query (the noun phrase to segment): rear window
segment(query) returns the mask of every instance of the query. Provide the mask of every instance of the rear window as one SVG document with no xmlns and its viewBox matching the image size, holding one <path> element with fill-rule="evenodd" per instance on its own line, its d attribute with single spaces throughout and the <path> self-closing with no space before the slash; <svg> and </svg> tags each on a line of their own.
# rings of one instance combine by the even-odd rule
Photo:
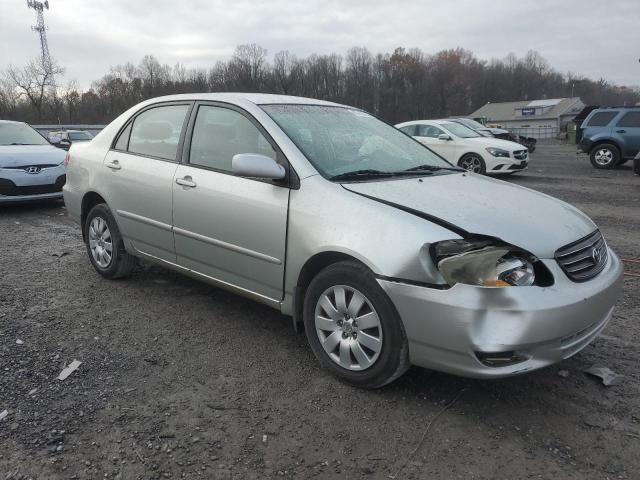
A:
<svg viewBox="0 0 640 480">
<path fill-rule="evenodd" d="M 617 125 L 619 127 L 640 127 L 640 111 L 631 111 L 622 116 Z"/>
<path fill-rule="evenodd" d="M 589 121 L 588 120 L 587 126 L 594 127 L 603 127 L 609 124 L 614 117 L 619 113 L 614 111 L 612 112 L 599 112 L 595 113 Z"/>
</svg>

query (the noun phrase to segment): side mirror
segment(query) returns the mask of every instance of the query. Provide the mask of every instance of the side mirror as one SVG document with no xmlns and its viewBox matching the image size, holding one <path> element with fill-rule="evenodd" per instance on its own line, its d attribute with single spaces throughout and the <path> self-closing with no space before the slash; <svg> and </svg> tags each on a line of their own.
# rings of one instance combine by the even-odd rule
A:
<svg viewBox="0 0 640 480">
<path fill-rule="evenodd" d="M 262 178 L 276 180 L 282 179 L 286 176 L 286 171 L 284 167 L 271 158 L 264 155 L 258 154 L 247 153 L 245 154 L 237 154 L 232 157 L 232 172 L 239 176 L 255 178 Z"/>
<path fill-rule="evenodd" d="M 450 135 L 446 134 L 440 134 L 438 137 L 439 140 L 446 141 L 451 141 L 452 139 L 452 137 Z"/>
<path fill-rule="evenodd" d="M 60 137 L 56 136 L 52 136 L 48 137 L 49 142 L 55 145 L 60 143 L 62 139 Z"/>
</svg>

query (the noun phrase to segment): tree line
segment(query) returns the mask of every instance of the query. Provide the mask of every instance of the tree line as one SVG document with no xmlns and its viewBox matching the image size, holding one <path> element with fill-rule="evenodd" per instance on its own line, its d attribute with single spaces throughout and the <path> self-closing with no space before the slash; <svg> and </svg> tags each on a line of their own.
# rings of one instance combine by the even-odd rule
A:
<svg viewBox="0 0 640 480">
<path fill-rule="evenodd" d="M 229 61 L 219 61 L 209 68 L 186 68 L 181 62 L 170 67 L 151 55 L 145 55 L 138 64 L 128 63 L 111 67 L 108 73 L 93 82 L 88 90 L 82 90 L 73 81 L 62 87 L 54 83 L 65 71 L 56 61 L 47 64 L 40 57 L 21 67 L 9 66 L 4 72 L 0 71 L 0 118 L 26 121 L 32 123 L 108 123 L 128 108 L 148 98 L 175 93 L 240 91 L 297 95 L 333 101 L 362 108 L 392 123 L 414 119 L 467 115 L 488 102 L 579 96 L 588 105 L 634 105 L 640 102 L 640 89 L 614 85 L 604 79 L 594 80 L 575 75 L 558 73 L 538 52 L 532 51 L 521 57 L 511 54 L 502 59 L 482 60 L 466 49 L 458 48 L 427 54 L 418 49 L 397 48 L 391 53 L 372 54 L 366 47 L 353 47 L 344 55 L 334 54 L 299 57 L 288 51 L 278 51 L 270 61 L 265 48 L 255 44 L 237 46 Z"/>
</svg>

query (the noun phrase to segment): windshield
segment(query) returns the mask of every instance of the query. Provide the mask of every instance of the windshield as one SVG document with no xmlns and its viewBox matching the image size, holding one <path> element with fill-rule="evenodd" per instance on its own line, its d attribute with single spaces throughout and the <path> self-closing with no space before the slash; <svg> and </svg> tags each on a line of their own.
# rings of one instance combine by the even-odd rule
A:
<svg viewBox="0 0 640 480">
<path fill-rule="evenodd" d="M 480 123 L 474 120 L 465 118 L 458 118 L 457 121 L 470 128 L 475 130 L 480 129 L 486 129 L 486 127 Z"/>
<path fill-rule="evenodd" d="M 458 123 L 449 122 L 447 123 L 443 123 L 439 125 L 444 128 L 456 136 L 462 138 L 472 138 L 481 137 L 481 135 L 469 128 L 465 126 Z"/>
<path fill-rule="evenodd" d="M 421 167 L 426 170 L 430 168 L 437 169 L 453 168 L 450 164 L 424 146 L 407 135 L 364 112 L 349 108 L 313 105 L 263 105 L 262 107 L 298 147 L 321 174 L 329 178 L 356 172 L 391 174 Z"/>
<path fill-rule="evenodd" d="M 88 141 L 92 140 L 93 137 L 89 132 L 83 131 L 79 132 L 68 132 L 68 136 L 70 140 L 75 141 Z"/>
<path fill-rule="evenodd" d="M 31 127 L 25 124 L 19 123 L 0 123 L 0 145 L 48 145 L 47 140 Z"/>
</svg>

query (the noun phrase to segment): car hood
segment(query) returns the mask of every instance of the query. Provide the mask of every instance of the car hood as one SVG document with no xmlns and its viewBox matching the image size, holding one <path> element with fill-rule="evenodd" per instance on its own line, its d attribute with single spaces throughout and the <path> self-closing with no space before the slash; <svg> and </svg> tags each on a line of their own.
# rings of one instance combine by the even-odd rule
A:
<svg viewBox="0 0 640 480">
<path fill-rule="evenodd" d="M 0 145 L 0 168 L 45 165 L 57 165 L 64 161 L 66 152 L 51 145 L 12 145 L 6 146 Z"/>
<path fill-rule="evenodd" d="M 478 144 L 485 148 L 490 147 L 503 149 L 509 151 L 514 151 L 523 150 L 527 148 L 515 142 L 500 139 L 491 137 L 473 137 L 473 138 L 464 139 L 474 144 Z"/>
<path fill-rule="evenodd" d="M 508 132 L 510 131 L 498 128 L 494 128 L 488 127 L 487 130 L 493 134 L 498 135 L 502 135 L 510 133 Z"/>
<path fill-rule="evenodd" d="M 412 178 L 375 182 L 342 184 L 344 188 L 417 215 L 424 214 L 426 218 L 432 217 L 434 222 L 455 232 L 454 226 L 469 233 L 480 234 L 497 237 L 506 242 L 526 250 L 540 258 L 553 258 L 556 250 L 593 232 L 597 227 L 589 218 L 573 206 L 542 193 L 502 181 L 469 173 L 461 174 L 456 173 L 420 178 Z"/>
</svg>

